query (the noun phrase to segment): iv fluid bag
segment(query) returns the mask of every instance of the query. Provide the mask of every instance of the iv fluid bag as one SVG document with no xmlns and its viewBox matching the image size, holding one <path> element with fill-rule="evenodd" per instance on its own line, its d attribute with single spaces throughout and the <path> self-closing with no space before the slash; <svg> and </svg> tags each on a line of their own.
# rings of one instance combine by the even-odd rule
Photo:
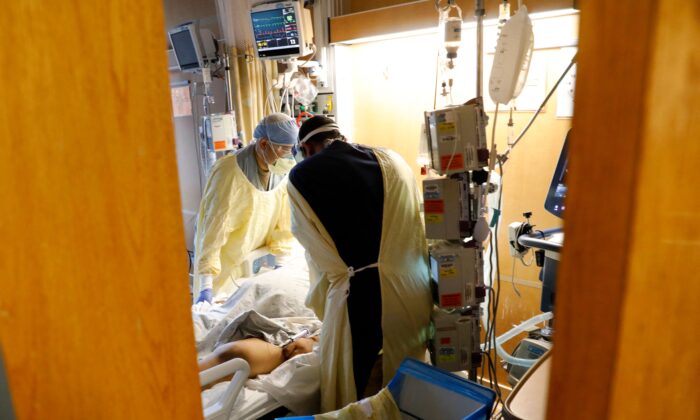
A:
<svg viewBox="0 0 700 420">
<path fill-rule="evenodd" d="M 534 38 L 531 21 L 527 13 L 527 8 L 523 5 L 515 15 L 508 20 L 504 25 L 499 36 L 489 82 L 489 93 L 492 101 L 505 105 L 518 96 L 522 90 L 528 73 L 534 45 Z"/>
<path fill-rule="evenodd" d="M 450 4 L 440 12 L 440 24 L 444 33 L 444 46 L 447 51 L 447 57 L 451 59 L 456 58 L 461 40 L 462 15 L 461 10 L 456 4 Z"/>
</svg>

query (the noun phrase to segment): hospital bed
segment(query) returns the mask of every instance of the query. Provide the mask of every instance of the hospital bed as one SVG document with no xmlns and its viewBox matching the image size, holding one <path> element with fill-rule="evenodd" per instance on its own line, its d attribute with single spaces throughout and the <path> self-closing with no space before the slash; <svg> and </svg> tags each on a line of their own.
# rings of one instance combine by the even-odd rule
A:
<svg viewBox="0 0 700 420">
<path fill-rule="evenodd" d="M 304 327 L 314 332 L 320 328 L 321 323 L 304 303 L 309 286 L 308 271 L 302 248 L 297 244 L 294 248 L 291 256 L 284 266 L 275 270 L 261 270 L 256 276 L 238 280 L 238 289 L 221 304 L 194 305 L 192 313 L 198 356 L 203 357 L 212 352 L 217 345 L 227 341 L 237 320 L 252 310 L 283 327 L 287 331 L 298 331 Z M 207 419 L 255 419 L 283 406 L 295 413 L 310 413 L 318 408 L 320 375 L 317 352 L 312 352 L 289 359 L 268 375 L 260 375 L 254 379 L 248 379 L 247 365 L 235 359 L 204 372 L 199 376 L 202 384 L 213 382 L 224 376 L 235 374 L 232 381 L 219 383 L 202 393 L 202 401 Z"/>
</svg>

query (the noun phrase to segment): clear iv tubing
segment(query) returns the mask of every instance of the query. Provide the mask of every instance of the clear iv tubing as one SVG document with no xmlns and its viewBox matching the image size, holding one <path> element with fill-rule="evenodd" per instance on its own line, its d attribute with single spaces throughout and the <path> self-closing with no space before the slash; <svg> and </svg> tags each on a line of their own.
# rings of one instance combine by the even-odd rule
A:
<svg viewBox="0 0 700 420">
<path fill-rule="evenodd" d="M 535 120 L 557 88 L 560 83 L 569 71 L 574 64 L 576 63 L 577 55 L 574 55 L 569 64 L 552 88 L 526 126 L 521 132 L 518 136 L 509 147 L 507 151 L 500 157 L 501 163 L 506 161 L 511 151 L 523 137 Z"/>
<path fill-rule="evenodd" d="M 511 355 L 503 349 L 502 344 L 523 332 L 536 325 L 547 321 L 553 319 L 553 314 L 551 311 L 535 316 L 523 322 L 500 336 L 496 338 L 496 349 L 499 357 L 508 363 L 514 365 L 528 367 L 533 366 L 537 359 L 528 359 L 518 358 Z M 483 351 L 488 351 L 487 347 L 488 343 L 483 343 L 481 347 Z"/>
<path fill-rule="evenodd" d="M 497 157 L 495 140 L 496 126 L 498 111 L 499 104 L 497 102 L 494 113 L 494 118 L 492 130 L 491 141 L 489 152 L 489 160 L 488 173 L 487 177 L 486 188 L 482 192 L 482 202 L 483 204 L 480 213 L 481 216 L 485 215 L 487 211 L 485 204 L 486 203 L 491 179 L 491 175 L 495 168 L 496 157 Z"/>
<path fill-rule="evenodd" d="M 296 334 L 290 338 L 289 338 L 287 342 L 281 345 L 280 347 L 284 348 L 293 342 L 301 338 L 307 337 L 310 333 L 310 332 L 307 328 L 303 328 Z"/>
</svg>

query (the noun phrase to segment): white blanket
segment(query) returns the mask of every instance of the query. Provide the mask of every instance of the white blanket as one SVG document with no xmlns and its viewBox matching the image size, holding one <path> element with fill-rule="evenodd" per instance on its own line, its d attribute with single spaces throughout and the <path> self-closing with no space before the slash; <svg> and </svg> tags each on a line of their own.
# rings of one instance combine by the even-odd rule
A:
<svg viewBox="0 0 700 420">
<path fill-rule="evenodd" d="M 221 305 L 196 305 L 193 309 L 193 318 L 195 337 L 199 357 L 204 356 L 212 351 L 220 335 L 228 324 L 244 312 L 252 310 L 281 324 L 285 323 L 290 324 L 290 329 L 297 330 L 313 321 L 318 322 L 312 310 L 306 307 L 304 303 L 309 286 L 308 271 L 305 266 L 292 264 L 275 270 L 269 271 L 252 278 L 244 280 L 239 289 Z"/>
<path fill-rule="evenodd" d="M 294 415 L 312 415 L 319 412 L 320 395 L 319 391 L 320 381 L 320 367 L 318 353 L 318 345 L 313 352 L 300 355 L 286 361 L 268 375 L 260 375 L 256 378 L 248 380 L 235 402 L 233 410 L 229 418 L 232 420 L 255 419 L 281 406 L 288 408 Z M 218 384 L 202 393 L 202 405 L 206 407 L 216 401 L 222 394 L 230 382 L 226 381 Z"/>
<path fill-rule="evenodd" d="M 240 281 L 240 287 L 221 305 L 200 304 L 193 306 L 193 320 L 198 356 L 203 357 L 210 353 L 219 341 L 225 342 L 231 331 L 226 327 L 243 314 L 252 310 L 268 318 L 289 331 L 295 332 L 305 328 L 313 332 L 320 328 L 321 323 L 304 303 L 309 287 L 308 269 L 303 258 L 294 258 L 283 267 Z M 300 355 L 286 361 L 272 372 L 247 381 L 236 401 L 230 419 L 256 418 L 280 406 L 284 406 L 297 414 L 311 414 L 318 412 L 320 376 L 317 346 L 314 352 Z M 224 391 L 229 382 L 222 382 L 201 394 L 204 408 L 217 399 Z"/>
</svg>

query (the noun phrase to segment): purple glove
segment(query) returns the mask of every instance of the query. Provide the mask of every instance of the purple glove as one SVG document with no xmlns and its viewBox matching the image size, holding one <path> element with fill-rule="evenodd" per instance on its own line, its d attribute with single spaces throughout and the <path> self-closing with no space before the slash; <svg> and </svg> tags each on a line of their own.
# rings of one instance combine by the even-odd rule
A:
<svg viewBox="0 0 700 420">
<path fill-rule="evenodd" d="M 198 299 L 197 299 L 196 303 L 199 303 L 205 301 L 209 303 L 213 302 L 212 301 L 212 289 L 210 288 L 206 288 L 200 292 Z"/>
</svg>

